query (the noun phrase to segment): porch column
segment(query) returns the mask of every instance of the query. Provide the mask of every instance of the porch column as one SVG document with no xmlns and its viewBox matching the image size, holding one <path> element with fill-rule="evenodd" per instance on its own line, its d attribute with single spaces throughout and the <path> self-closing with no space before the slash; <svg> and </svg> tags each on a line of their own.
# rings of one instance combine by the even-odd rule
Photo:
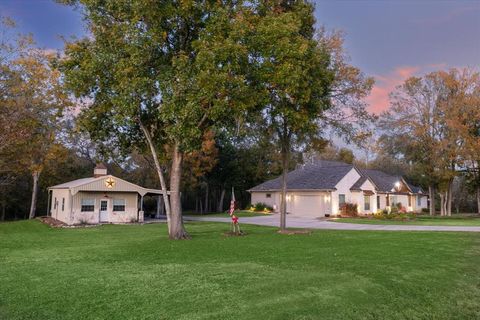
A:
<svg viewBox="0 0 480 320">
<path fill-rule="evenodd" d="M 138 222 L 143 222 L 144 220 L 144 214 L 143 207 L 144 195 L 141 195 L 140 207 L 140 211 L 138 215 Z"/>
</svg>

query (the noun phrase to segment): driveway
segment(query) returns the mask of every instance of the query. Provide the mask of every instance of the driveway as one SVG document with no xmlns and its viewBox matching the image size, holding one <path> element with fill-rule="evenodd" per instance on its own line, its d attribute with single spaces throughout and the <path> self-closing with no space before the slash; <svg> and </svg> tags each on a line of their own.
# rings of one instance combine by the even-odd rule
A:
<svg viewBox="0 0 480 320">
<path fill-rule="evenodd" d="M 480 232 L 480 226 L 437 226 L 403 225 L 376 225 L 364 224 L 342 223 L 333 222 L 325 220 L 306 217 L 297 217 L 287 216 L 287 227 L 292 228 L 324 229 L 335 230 L 360 230 L 383 231 L 444 231 L 467 232 Z M 275 215 L 252 217 L 239 218 L 239 222 L 242 224 L 248 224 L 279 227 L 279 214 L 273 214 Z M 223 218 L 213 217 L 185 216 L 184 219 L 190 221 L 231 222 L 231 219 L 227 217 Z"/>
</svg>

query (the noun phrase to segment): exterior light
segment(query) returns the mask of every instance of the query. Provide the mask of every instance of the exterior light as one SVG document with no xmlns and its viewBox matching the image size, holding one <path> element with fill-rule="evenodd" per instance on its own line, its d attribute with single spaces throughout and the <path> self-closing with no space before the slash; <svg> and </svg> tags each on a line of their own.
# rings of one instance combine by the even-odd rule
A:
<svg viewBox="0 0 480 320">
<path fill-rule="evenodd" d="M 291 199 L 291 195 L 287 195 L 286 198 L 287 201 L 290 201 Z"/>
</svg>

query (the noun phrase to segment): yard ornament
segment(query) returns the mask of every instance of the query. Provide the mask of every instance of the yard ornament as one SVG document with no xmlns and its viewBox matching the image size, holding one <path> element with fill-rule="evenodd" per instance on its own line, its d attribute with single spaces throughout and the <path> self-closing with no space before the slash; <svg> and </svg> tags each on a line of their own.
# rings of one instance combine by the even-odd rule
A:
<svg viewBox="0 0 480 320">
<path fill-rule="evenodd" d="M 232 232 L 238 235 L 242 234 L 241 229 L 240 231 L 240 226 L 238 222 L 238 217 L 234 214 L 235 208 L 235 200 L 234 189 L 232 186 L 232 196 L 230 205 L 229 214 L 232 220 L 232 224 L 231 222 L 232 228 Z"/>
</svg>

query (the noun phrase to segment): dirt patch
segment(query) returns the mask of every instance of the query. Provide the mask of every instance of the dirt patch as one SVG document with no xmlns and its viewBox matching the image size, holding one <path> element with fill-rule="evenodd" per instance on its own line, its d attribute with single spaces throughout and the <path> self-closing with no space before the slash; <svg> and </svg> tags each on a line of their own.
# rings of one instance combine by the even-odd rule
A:
<svg viewBox="0 0 480 320">
<path fill-rule="evenodd" d="M 290 235 L 301 234 L 311 234 L 312 232 L 311 230 L 307 229 L 302 229 L 292 230 L 288 229 L 286 230 L 281 230 L 277 231 L 277 233 L 282 234 Z"/>
<path fill-rule="evenodd" d="M 43 223 L 48 225 L 51 227 L 55 228 L 59 228 L 67 226 L 64 222 L 58 220 L 52 217 L 46 216 L 43 216 L 36 218 Z"/>
</svg>

